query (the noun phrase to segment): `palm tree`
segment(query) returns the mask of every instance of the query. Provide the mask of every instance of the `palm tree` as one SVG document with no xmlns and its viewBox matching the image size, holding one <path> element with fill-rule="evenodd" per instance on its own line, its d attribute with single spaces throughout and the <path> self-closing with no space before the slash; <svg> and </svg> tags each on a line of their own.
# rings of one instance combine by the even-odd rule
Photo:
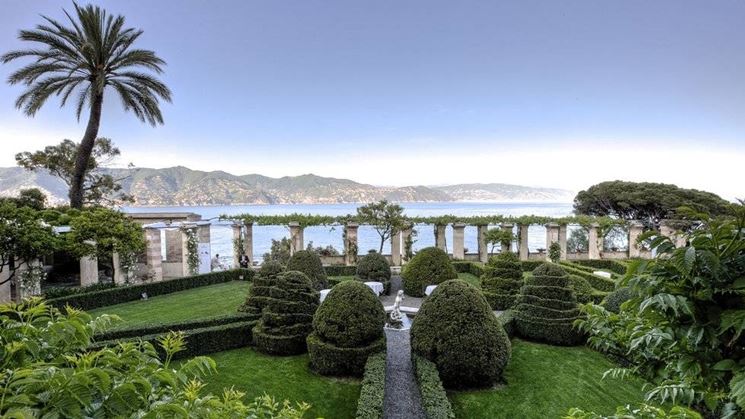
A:
<svg viewBox="0 0 745 419">
<path fill-rule="evenodd" d="M 25 57 L 35 58 L 34 61 L 11 74 L 8 81 L 11 85 L 22 84 L 27 88 L 16 100 L 16 107 L 29 116 L 34 116 L 51 95 L 61 96 L 61 106 L 65 105 L 73 93 L 78 121 L 85 107 L 90 110 L 87 126 L 77 152 L 72 184 L 70 190 L 70 206 L 79 209 L 83 204 L 83 185 L 90 156 L 98 134 L 105 90 L 112 89 L 118 94 L 125 110 L 133 112 L 137 118 L 154 126 L 164 122 L 159 106 L 161 99 L 171 102 L 171 93 L 165 84 L 145 71 L 149 70 L 160 75 L 165 62 L 152 51 L 133 48 L 135 42 L 144 31 L 124 27 L 125 21 L 123 16 L 113 17 L 99 7 L 90 5 L 81 7 L 74 3 L 76 14 L 75 18 L 65 11 L 70 28 L 46 16 L 42 16 L 46 22 L 31 30 L 21 30 L 18 39 L 39 44 L 39 48 L 14 51 L 4 54 L 0 59 L 4 63 Z"/>
</svg>

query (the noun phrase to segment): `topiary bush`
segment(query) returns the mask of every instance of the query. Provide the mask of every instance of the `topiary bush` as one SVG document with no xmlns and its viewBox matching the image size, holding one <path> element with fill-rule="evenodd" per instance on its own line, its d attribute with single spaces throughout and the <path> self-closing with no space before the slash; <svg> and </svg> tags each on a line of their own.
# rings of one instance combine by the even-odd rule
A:
<svg viewBox="0 0 745 419">
<path fill-rule="evenodd" d="M 326 289 L 328 286 L 328 278 L 319 256 L 314 252 L 306 250 L 301 250 L 294 253 L 287 264 L 286 270 L 303 272 L 312 282 L 313 286 L 316 290 Z"/>
<path fill-rule="evenodd" d="M 484 269 L 484 273 L 481 277 L 481 287 L 485 297 L 493 310 L 506 310 L 512 308 L 515 304 L 516 299 L 523 282 L 523 275 L 521 265 L 517 254 L 511 253 L 501 253 L 490 258 Z"/>
<path fill-rule="evenodd" d="M 615 313 L 619 313 L 621 304 L 629 300 L 634 296 L 631 288 L 627 287 L 620 287 L 607 295 L 601 305 L 608 311 Z"/>
<path fill-rule="evenodd" d="M 264 353 L 276 355 L 291 355 L 307 352 L 306 339 L 312 330 L 313 316 L 319 304 L 319 293 L 314 289 L 311 281 L 304 273 L 297 271 L 288 271 L 279 275 L 272 286 L 268 287 L 268 297 L 260 319 L 253 331 L 255 345 L 257 350 Z"/>
<path fill-rule="evenodd" d="M 500 380 L 504 369 L 511 356 L 511 345 L 507 334 L 489 306 L 480 290 L 462 280 L 450 280 L 440 284 L 435 290 L 423 303 L 415 318 L 410 331 L 412 352 L 421 356 L 435 363 L 445 388 L 488 387 Z"/>
<path fill-rule="evenodd" d="M 247 297 L 245 302 L 239 307 L 238 311 L 253 314 L 261 314 L 266 302 L 270 296 L 270 288 L 274 286 L 279 275 L 284 271 L 284 267 L 278 261 L 265 261 L 255 276 Z"/>
<path fill-rule="evenodd" d="M 582 333 L 573 327 L 573 323 L 580 315 L 576 295 L 572 287 L 574 282 L 559 265 L 551 263 L 544 263 L 535 269 L 521 289 L 517 302 L 515 323 L 516 329 L 519 335 L 526 338 L 561 345 L 574 345 L 580 343 L 583 338 Z"/>
<path fill-rule="evenodd" d="M 356 271 L 356 278 L 362 281 L 375 281 L 382 282 L 385 288 L 384 293 L 389 295 L 391 280 L 391 273 L 390 266 L 383 255 L 372 250 L 371 252 L 359 259 Z"/>
<path fill-rule="evenodd" d="M 417 297 L 424 297 L 425 286 L 439 284 L 447 280 L 457 278 L 457 274 L 447 254 L 441 249 L 434 247 L 429 247 L 421 250 L 414 256 L 410 262 L 404 265 L 401 276 L 403 280 L 403 289 L 406 295 Z"/>
<path fill-rule="evenodd" d="M 593 296 L 594 290 L 588 281 L 584 278 L 577 275 L 569 275 L 570 286 L 574 292 L 578 303 L 585 304 L 593 301 Z"/>
<path fill-rule="evenodd" d="M 318 309 L 313 318 L 313 332 L 307 338 L 311 369 L 323 375 L 341 375 L 362 376 L 368 355 L 385 350 L 386 342 L 383 328 L 385 323 L 385 312 L 382 304 L 368 286 L 358 281 L 346 281 L 334 286 Z"/>
</svg>

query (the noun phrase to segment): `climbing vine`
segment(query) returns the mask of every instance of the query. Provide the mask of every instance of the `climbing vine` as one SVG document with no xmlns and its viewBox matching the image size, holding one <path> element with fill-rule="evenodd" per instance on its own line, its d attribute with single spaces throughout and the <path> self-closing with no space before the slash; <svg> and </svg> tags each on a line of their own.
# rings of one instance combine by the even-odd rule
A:
<svg viewBox="0 0 745 419">
<path fill-rule="evenodd" d="M 38 263 L 29 263 L 28 267 L 19 274 L 19 280 L 21 293 L 24 298 L 29 296 L 41 294 L 41 283 L 46 277 L 46 273 L 42 265 Z"/>
<path fill-rule="evenodd" d="M 180 228 L 187 237 L 186 245 L 187 255 L 187 265 L 190 275 L 196 275 L 198 272 L 199 263 L 198 246 L 198 238 L 197 231 L 196 227 L 190 226 Z"/>
</svg>

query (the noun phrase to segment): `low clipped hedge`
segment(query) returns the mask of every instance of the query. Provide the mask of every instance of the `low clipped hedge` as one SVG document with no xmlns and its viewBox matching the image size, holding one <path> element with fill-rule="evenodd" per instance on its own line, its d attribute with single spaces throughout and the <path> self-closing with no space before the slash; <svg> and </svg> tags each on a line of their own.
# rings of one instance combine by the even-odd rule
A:
<svg viewBox="0 0 745 419">
<path fill-rule="evenodd" d="M 328 277 L 341 276 L 353 276 L 356 274 L 357 268 L 356 266 L 333 265 L 331 266 L 325 266 L 324 268 L 326 273 Z"/>
<path fill-rule="evenodd" d="M 401 274 L 404 293 L 409 296 L 420 297 L 424 296 L 425 287 L 429 285 L 437 285 L 447 280 L 457 278 L 457 274 L 447 254 L 443 250 L 436 247 L 429 247 L 421 250 L 404 266 Z"/>
<path fill-rule="evenodd" d="M 613 279 L 603 278 L 586 271 L 573 266 L 571 263 L 561 262 L 561 266 L 567 273 L 579 276 L 585 278 L 589 282 L 591 286 L 597 290 L 607 292 L 613 291 L 615 289 L 616 283 Z"/>
<path fill-rule="evenodd" d="M 47 300 L 60 298 L 80 294 L 116 288 L 117 284 L 110 282 L 108 283 L 97 283 L 82 287 L 78 286 L 56 287 L 45 288 L 42 293 Z"/>
<path fill-rule="evenodd" d="M 257 315 L 261 314 L 269 299 L 272 292 L 272 288 L 276 283 L 277 279 L 284 271 L 284 267 L 278 261 L 265 261 L 255 276 L 251 287 L 245 301 L 238 309 L 238 311 Z"/>
<path fill-rule="evenodd" d="M 513 338 L 515 331 L 515 310 L 506 310 L 500 314 L 497 318 L 500 323 L 503 327 L 509 338 Z"/>
<path fill-rule="evenodd" d="M 521 265 L 523 272 L 528 272 L 532 271 L 544 263 L 544 261 L 532 260 L 528 260 L 526 261 L 521 261 Z"/>
<path fill-rule="evenodd" d="M 607 310 L 614 313 L 619 313 L 621 304 L 631 299 L 634 295 L 632 289 L 628 287 L 621 287 L 608 294 L 602 303 L 602 306 Z"/>
<path fill-rule="evenodd" d="M 624 263 L 617 260 L 605 259 L 601 259 L 599 260 L 576 260 L 572 261 L 573 263 L 584 266 L 591 267 L 591 268 L 608 270 L 618 275 L 625 275 L 627 271 L 627 265 Z"/>
<path fill-rule="evenodd" d="M 507 310 L 515 305 L 516 299 L 523 282 L 523 275 L 520 262 L 517 256 L 513 253 L 502 253 L 490 258 L 488 263 L 484 268 L 484 273 L 481 277 L 481 288 L 487 301 L 493 310 Z"/>
<path fill-rule="evenodd" d="M 245 314 L 242 313 L 190 321 L 147 325 L 138 327 L 112 330 L 101 333 L 94 336 L 97 341 L 102 341 L 124 339 L 161 334 L 171 331 L 186 331 L 230 324 L 232 323 L 257 321 L 259 316 L 252 314 Z"/>
<path fill-rule="evenodd" d="M 451 419 L 455 417 L 452 407 L 442 383 L 436 365 L 430 361 L 418 355 L 412 355 L 412 361 L 418 386 L 421 394 L 422 406 L 428 419 Z"/>
<path fill-rule="evenodd" d="M 590 284 L 586 279 L 580 276 L 571 274 L 573 275 L 569 275 L 569 284 L 575 294 L 578 303 L 585 304 L 593 301 L 593 295 L 595 292 L 594 288 Z"/>
<path fill-rule="evenodd" d="M 286 267 L 286 271 L 298 271 L 304 273 L 311 281 L 315 289 L 318 290 L 326 289 L 328 286 L 328 282 L 327 273 L 318 254 L 312 251 L 306 250 L 299 250 L 292 255 L 289 260 Z"/>
<path fill-rule="evenodd" d="M 481 277 L 484 272 L 483 264 L 474 262 L 466 261 L 453 261 L 452 264 L 457 273 L 468 273 L 477 277 Z"/>
<path fill-rule="evenodd" d="M 118 304 L 141 299 L 143 293 L 147 293 L 149 297 L 168 294 L 195 288 L 238 280 L 252 281 L 255 271 L 248 269 L 235 269 L 233 270 L 216 272 L 161 281 L 127 286 L 123 286 L 97 291 L 76 294 L 66 297 L 47 300 L 47 303 L 61 309 L 67 305 L 80 309 L 86 310 Z"/>
<path fill-rule="evenodd" d="M 382 419 L 383 417 L 385 386 L 386 364 L 386 352 L 380 352 L 369 356 L 365 365 L 356 414 L 356 419 Z"/>
<path fill-rule="evenodd" d="M 391 285 L 391 273 L 390 266 L 384 256 L 376 252 L 372 251 L 371 252 L 359 259 L 355 276 L 359 281 L 377 281 L 383 283 L 384 287 L 384 294 L 389 294 Z"/>
</svg>

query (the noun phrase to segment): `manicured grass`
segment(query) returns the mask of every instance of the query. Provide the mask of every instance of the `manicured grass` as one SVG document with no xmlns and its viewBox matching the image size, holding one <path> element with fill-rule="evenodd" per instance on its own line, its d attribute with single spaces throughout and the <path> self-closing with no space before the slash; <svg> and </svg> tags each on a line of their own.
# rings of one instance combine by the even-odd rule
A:
<svg viewBox="0 0 745 419">
<path fill-rule="evenodd" d="M 563 347 L 553 346 L 512 339 L 512 357 L 505 374 L 507 384 L 496 389 L 464 392 L 452 392 L 449 396 L 457 417 L 470 418 L 561 418 L 572 406 L 603 414 L 612 414 L 619 405 L 639 403 L 643 401 L 642 380 L 629 381 L 608 378 L 601 380 L 603 372 L 615 365 L 601 354 L 586 347 Z"/>
<path fill-rule="evenodd" d="M 480 288 L 480 279 L 476 276 L 472 274 L 468 273 L 458 273 L 458 278 L 467 282 Z"/>
<path fill-rule="evenodd" d="M 240 281 L 233 281 L 225 283 L 196 288 L 165 295 L 152 297 L 147 300 L 140 300 L 96 309 L 89 312 L 94 316 L 105 314 L 115 314 L 124 319 L 122 323 L 117 324 L 116 328 L 125 328 L 164 323 L 169 323 L 200 319 L 237 313 L 237 309 L 245 300 L 250 286 L 248 282 Z"/>
<path fill-rule="evenodd" d="M 218 373 L 205 379 L 208 384 L 205 390 L 217 395 L 222 394 L 222 389 L 232 387 L 246 394 L 246 402 L 266 393 L 273 396 L 280 404 L 284 399 L 293 402 L 303 401 L 313 405 L 306 417 L 345 418 L 354 418 L 361 387 L 360 380 L 330 378 L 314 374 L 308 367 L 309 359 L 307 355 L 284 357 L 277 357 L 260 354 L 250 347 L 208 355 L 217 362 Z"/>
</svg>

